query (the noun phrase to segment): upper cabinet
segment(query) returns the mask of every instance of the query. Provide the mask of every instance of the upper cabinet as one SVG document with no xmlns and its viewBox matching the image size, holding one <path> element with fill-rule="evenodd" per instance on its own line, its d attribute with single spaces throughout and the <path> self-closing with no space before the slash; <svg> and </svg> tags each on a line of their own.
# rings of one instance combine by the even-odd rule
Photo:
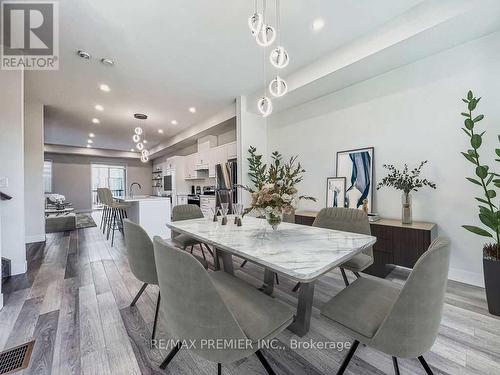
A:
<svg viewBox="0 0 500 375">
<path fill-rule="evenodd" d="M 215 168 L 217 164 L 222 164 L 226 162 L 230 159 L 233 159 L 237 157 L 237 151 L 236 142 L 229 143 L 215 147 L 210 147 L 210 142 L 199 144 L 198 152 L 187 156 L 176 158 L 183 158 L 184 162 L 184 179 L 188 180 L 193 179 L 200 179 L 208 177 L 212 178 L 216 177 Z M 171 159 L 169 158 L 167 162 Z"/>
<path fill-rule="evenodd" d="M 232 159 L 237 158 L 237 147 L 236 142 L 233 142 L 226 144 L 227 155 L 227 159 Z"/>
</svg>

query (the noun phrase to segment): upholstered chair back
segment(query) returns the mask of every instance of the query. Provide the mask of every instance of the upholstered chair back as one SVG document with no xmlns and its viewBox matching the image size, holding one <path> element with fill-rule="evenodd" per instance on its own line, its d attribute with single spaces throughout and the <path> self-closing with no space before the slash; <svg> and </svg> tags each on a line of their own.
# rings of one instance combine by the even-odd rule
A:
<svg viewBox="0 0 500 375">
<path fill-rule="evenodd" d="M 313 222 L 313 226 L 323 228 L 355 233 L 370 235 L 371 234 L 370 225 L 366 213 L 362 210 L 350 208 L 332 207 L 330 208 L 323 208 L 318 214 Z M 363 253 L 373 258 L 373 251 L 371 246 L 364 250 Z"/>
<path fill-rule="evenodd" d="M 232 340 L 225 342 L 236 344 L 238 339 L 244 342 L 247 338 L 219 294 L 207 272 L 200 262 L 187 252 L 178 249 L 169 243 L 156 236 L 154 240 L 154 249 L 160 289 L 162 299 L 161 310 L 165 318 L 170 331 L 176 339 L 195 343 L 195 347 L 189 349 L 202 357 L 212 362 L 223 363 L 230 363 L 240 359 L 253 352 L 250 348 L 248 352 L 228 347 L 223 350 L 208 346 L 208 343 L 220 343 L 224 340 Z"/>
<path fill-rule="evenodd" d="M 192 204 L 186 204 L 184 205 L 178 205 L 173 207 L 172 212 L 172 221 L 179 221 L 192 219 L 203 218 L 203 214 L 199 206 Z"/>
<path fill-rule="evenodd" d="M 123 219 L 123 226 L 128 259 L 131 270 L 135 277 L 145 283 L 158 285 L 158 282 L 153 246 L 153 244 L 149 236 L 141 226 L 127 219 Z"/>
<path fill-rule="evenodd" d="M 430 350 L 436 339 L 441 320 L 447 281 L 450 258 L 450 250 L 449 241 L 444 238 L 438 238 L 432 242 L 428 249 L 420 258 L 415 265 L 398 298 L 374 337 L 378 347 L 383 347 L 385 352 L 393 356 L 405 358 L 415 358 Z"/>
</svg>

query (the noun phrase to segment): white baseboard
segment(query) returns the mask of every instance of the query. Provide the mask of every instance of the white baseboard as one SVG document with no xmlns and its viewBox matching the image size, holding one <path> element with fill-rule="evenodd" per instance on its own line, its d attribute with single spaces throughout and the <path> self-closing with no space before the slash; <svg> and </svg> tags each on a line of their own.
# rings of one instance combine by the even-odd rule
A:
<svg viewBox="0 0 500 375">
<path fill-rule="evenodd" d="M 450 268 L 448 278 L 451 280 L 484 288 L 484 277 L 482 273 L 477 273 L 459 269 Z"/>
<path fill-rule="evenodd" d="M 3 295 L 0 291 L 0 311 L 3 307 Z"/>
<path fill-rule="evenodd" d="M 46 236 L 44 232 L 43 234 L 32 235 L 30 236 L 26 236 L 25 240 L 25 244 L 26 243 L 44 242 L 46 240 Z"/>
</svg>

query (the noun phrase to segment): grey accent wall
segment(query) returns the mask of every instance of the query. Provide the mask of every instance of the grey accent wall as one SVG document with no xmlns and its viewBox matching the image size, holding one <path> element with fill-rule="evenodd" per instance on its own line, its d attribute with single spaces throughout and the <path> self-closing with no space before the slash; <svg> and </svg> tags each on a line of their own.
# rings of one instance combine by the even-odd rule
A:
<svg viewBox="0 0 500 375">
<path fill-rule="evenodd" d="M 142 185 L 142 189 L 134 188 L 134 193 L 144 195 L 152 194 L 152 163 L 143 163 L 139 160 L 114 158 L 105 158 L 74 155 L 45 153 L 45 159 L 53 161 L 53 179 L 52 184 L 54 193 L 58 193 L 66 196 L 66 199 L 72 203 L 76 210 L 81 211 L 88 211 L 92 209 L 91 180 L 91 165 L 95 163 L 114 165 L 125 165 L 127 170 L 126 179 L 126 194 L 129 195 L 129 187 L 132 182 L 137 182 Z"/>
</svg>

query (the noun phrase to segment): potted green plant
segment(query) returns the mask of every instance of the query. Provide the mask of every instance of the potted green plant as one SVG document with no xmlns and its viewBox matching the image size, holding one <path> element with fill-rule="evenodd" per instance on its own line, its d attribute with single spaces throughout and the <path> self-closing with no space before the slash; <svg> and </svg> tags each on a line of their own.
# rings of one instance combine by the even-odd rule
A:
<svg viewBox="0 0 500 375">
<path fill-rule="evenodd" d="M 243 186 L 241 187 L 252 194 L 252 201 L 251 206 L 245 209 L 244 214 L 253 211 L 257 211 L 260 215 L 264 216 L 273 229 L 276 230 L 281 222 L 284 213 L 290 214 L 296 209 L 298 201 L 303 199 L 316 201 L 315 198 L 307 196 L 299 196 L 296 185 L 301 182 L 305 171 L 297 160 L 297 156 L 292 156 L 287 162 L 283 162 L 282 156 L 279 152 L 274 151 L 271 156 L 272 161 L 269 166 L 262 161 L 262 155 L 256 154 L 256 148 L 251 146 L 248 151 L 250 155 L 248 159 L 249 165 L 249 175 L 251 180 L 255 187 Z"/>
<path fill-rule="evenodd" d="M 383 187 L 392 187 L 398 190 L 402 191 L 402 224 L 412 224 L 412 200 L 411 191 L 417 191 L 422 187 L 427 186 L 433 189 L 436 189 L 436 184 L 426 179 L 419 179 L 422 167 L 427 163 L 427 160 L 421 162 L 419 166 L 410 171 L 407 164 L 405 164 L 403 170 L 401 171 L 391 164 L 384 164 L 383 167 L 389 170 L 389 174 L 385 177 L 382 180 L 377 186 L 377 190 Z"/>
<path fill-rule="evenodd" d="M 460 114 L 465 117 L 463 130 L 469 138 L 471 148 L 461 154 L 474 166 L 475 177 L 466 177 L 466 179 L 480 188 L 482 195 L 475 198 L 479 205 L 479 219 L 482 223 L 482 227 L 470 225 L 462 225 L 465 229 L 477 235 L 482 236 L 487 238 L 491 238 L 491 242 L 483 244 L 483 263 L 485 286 L 489 312 L 494 315 L 500 316 L 500 213 L 498 201 L 495 206 L 494 200 L 500 187 L 500 175 L 489 168 L 489 166 L 481 162 L 479 151 L 483 143 L 484 131 L 479 132 L 478 127 L 478 123 L 484 119 L 484 114 L 474 115 L 473 113 L 477 106 L 481 98 L 475 97 L 472 91 L 469 91 L 466 98 L 461 100 L 467 104 L 467 110 Z M 500 163 L 500 148 L 495 148 L 496 157 L 495 161 Z M 500 142 L 500 136 L 498 138 Z"/>
</svg>

